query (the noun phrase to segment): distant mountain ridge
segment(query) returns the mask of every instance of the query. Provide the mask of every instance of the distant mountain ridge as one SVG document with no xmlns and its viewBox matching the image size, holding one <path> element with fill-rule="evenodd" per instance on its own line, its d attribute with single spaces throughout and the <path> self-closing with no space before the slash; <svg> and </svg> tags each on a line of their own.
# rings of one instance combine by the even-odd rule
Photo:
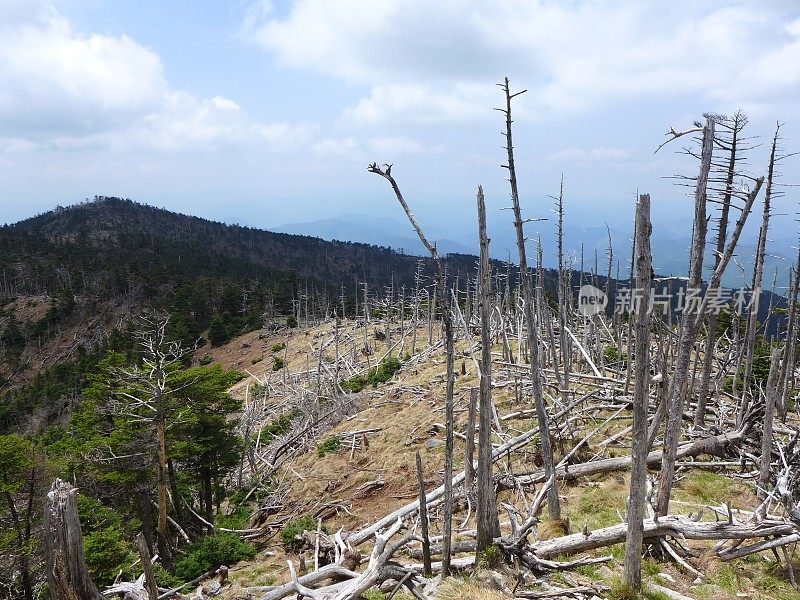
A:
<svg viewBox="0 0 800 600">
<path fill-rule="evenodd" d="M 284 224 L 269 229 L 275 231 L 319 237 L 326 240 L 338 240 L 383 245 L 412 254 L 426 256 L 427 252 L 418 240 L 403 234 L 410 230 L 407 224 L 391 218 L 348 213 L 336 217 Z M 597 270 L 602 274 L 607 273 L 608 238 L 609 232 L 614 253 L 611 276 L 626 280 L 629 272 L 632 230 L 622 219 L 609 224 L 609 229 L 602 223 L 581 226 L 573 225 L 567 220 L 564 227 L 564 247 L 566 260 L 571 261 L 573 269 L 579 269 L 582 249 L 584 271 L 594 271 L 597 255 Z M 674 221 L 655 225 L 652 241 L 654 269 L 662 275 L 684 276 L 688 269 L 691 228 L 679 227 Z M 777 269 L 776 293 L 784 293 L 788 282 L 788 267 L 796 262 L 795 241 L 788 238 L 770 235 L 764 269 L 764 289 L 770 289 Z M 751 282 L 757 230 L 752 222 L 741 239 L 738 250 L 723 279 L 723 285 L 734 288 L 745 286 Z M 463 223 L 447 226 L 448 238 L 441 236 L 442 223 L 432 223 L 429 235 L 435 240 L 441 253 L 477 254 L 477 233 Z M 503 261 L 516 256 L 516 242 L 510 220 L 503 222 L 495 215 L 489 226 L 492 258 Z M 556 268 L 555 222 L 551 219 L 529 226 L 530 246 L 539 238 L 542 244 L 544 267 Z M 710 231 L 707 245 L 706 278 L 713 264 L 712 247 L 714 243 L 714 231 Z"/>
<path fill-rule="evenodd" d="M 390 247 L 396 250 L 415 255 L 427 255 L 427 251 L 418 239 L 408 236 L 403 236 L 398 232 L 409 230 L 408 226 L 390 218 L 376 218 L 353 214 L 347 214 L 337 218 L 320 219 L 306 222 L 290 223 L 271 228 L 272 231 L 318 237 L 329 241 L 345 241 Z M 455 253 L 468 254 L 476 252 L 473 247 L 454 240 L 433 238 L 438 250 L 443 254 Z"/>
</svg>

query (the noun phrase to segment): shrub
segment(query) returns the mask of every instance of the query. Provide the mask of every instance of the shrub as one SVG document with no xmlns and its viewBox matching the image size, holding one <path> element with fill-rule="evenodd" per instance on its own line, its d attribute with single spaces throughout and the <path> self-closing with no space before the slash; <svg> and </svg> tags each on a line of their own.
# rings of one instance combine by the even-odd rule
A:
<svg viewBox="0 0 800 600">
<path fill-rule="evenodd" d="M 298 538 L 306 531 L 316 531 L 317 524 L 312 517 L 305 515 L 296 519 L 290 520 L 281 530 L 280 536 L 283 544 L 287 549 L 297 552 L 301 550 L 303 546 L 303 540 Z"/>
<path fill-rule="evenodd" d="M 503 564 L 503 556 L 499 547 L 495 545 L 491 545 L 484 549 L 481 554 L 479 562 L 480 566 L 486 567 L 492 569 L 497 569 Z"/>
<path fill-rule="evenodd" d="M 198 362 L 201 366 L 205 366 L 209 365 L 213 361 L 213 357 L 209 354 L 205 354 L 204 356 L 200 358 Z"/>
<path fill-rule="evenodd" d="M 266 444 L 273 439 L 286 433 L 291 429 L 292 420 L 300 415 L 300 409 L 296 408 L 287 413 L 283 413 L 267 425 L 261 430 L 262 439 Z"/>
<path fill-rule="evenodd" d="M 605 347 L 603 353 L 606 362 L 611 363 L 621 363 L 622 367 L 627 367 L 628 357 L 627 353 L 620 352 L 615 344 L 610 344 Z"/>
<path fill-rule="evenodd" d="M 271 352 L 274 353 L 280 352 L 286 348 L 286 344 L 284 343 L 275 343 L 271 348 Z"/>
<path fill-rule="evenodd" d="M 253 365 L 257 364 L 263 360 L 263 357 L 259 356 L 251 359 L 251 364 Z"/>
<path fill-rule="evenodd" d="M 400 359 L 395 357 L 387 357 L 376 367 L 371 368 L 366 375 L 358 375 L 340 382 L 341 389 L 346 392 L 360 392 L 369 384 L 375 387 L 380 383 L 384 383 L 390 380 L 401 367 L 402 363 Z"/>
<path fill-rule="evenodd" d="M 125 576 L 134 576 L 129 566 L 137 559 L 133 547 L 126 539 L 125 525 L 136 527 L 138 523 L 124 523 L 120 514 L 105 506 L 99 501 L 83 495 L 78 495 L 77 502 L 83 535 L 84 551 L 88 570 L 93 579 L 100 584 L 110 584 L 121 569 Z"/>
<path fill-rule="evenodd" d="M 273 357 L 273 361 L 272 370 L 274 371 L 278 371 L 283 368 L 285 367 L 285 362 L 281 357 L 275 356 Z"/>
<path fill-rule="evenodd" d="M 229 328 L 225 318 L 221 315 L 216 315 L 212 320 L 210 326 L 209 325 L 208 337 L 213 346 L 219 346 L 227 342 L 232 338 L 232 333 Z"/>
<path fill-rule="evenodd" d="M 298 322 L 296 318 L 293 316 L 289 316 L 286 321 L 286 323 L 287 327 L 291 328 L 295 328 L 298 326 Z"/>
<path fill-rule="evenodd" d="M 318 456 L 321 458 L 328 454 L 338 452 L 341 446 L 341 439 L 337 436 L 332 436 L 327 438 L 322 442 L 318 444 L 317 449 Z"/>
<path fill-rule="evenodd" d="M 188 581 L 206 572 L 217 568 L 222 565 L 230 565 L 236 562 L 253 558 L 257 552 L 252 545 L 242 541 L 233 533 L 218 533 L 204 537 L 190 545 L 185 554 L 176 560 L 173 570 L 174 575 L 183 581 Z"/>
<path fill-rule="evenodd" d="M 215 524 L 218 527 L 229 529 L 245 529 L 252 515 L 252 510 L 249 505 L 239 504 L 227 515 L 221 514 L 216 515 Z"/>
</svg>

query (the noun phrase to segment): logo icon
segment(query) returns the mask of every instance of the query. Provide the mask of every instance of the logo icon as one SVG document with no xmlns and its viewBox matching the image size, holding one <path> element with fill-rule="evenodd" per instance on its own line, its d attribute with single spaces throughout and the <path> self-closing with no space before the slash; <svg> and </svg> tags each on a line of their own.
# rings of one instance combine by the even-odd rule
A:
<svg viewBox="0 0 800 600">
<path fill-rule="evenodd" d="M 601 313 L 607 305 L 608 299 L 603 291 L 591 285 L 586 284 L 580 287 L 578 295 L 578 310 L 581 315 L 586 316 L 591 316 Z"/>
</svg>

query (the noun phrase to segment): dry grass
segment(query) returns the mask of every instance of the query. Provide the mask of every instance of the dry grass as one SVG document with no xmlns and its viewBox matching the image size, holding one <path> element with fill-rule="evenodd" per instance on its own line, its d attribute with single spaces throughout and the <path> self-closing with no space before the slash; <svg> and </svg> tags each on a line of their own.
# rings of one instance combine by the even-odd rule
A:
<svg viewBox="0 0 800 600">
<path fill-rule="evenodd" d="M 360 528 L 416 498 L 415 452 L 419 450 L 423 458 L 426 489 L 430 490 L 442 484 L 445 364 L 441 351 L 426 361 L 404 367 L 393 380 L 358 394 L 360 411 L 325 434 L 323 438 L 338 432 L 380 427 L 380 431 L 368 435 L 369 448 L 357 450 L 351 460 L 349 446 L 320 458 L 313 443 L 306 453 L 294 459 L 280 476 L 292 485 L 284 512 L 306 515 L 322 504 L 335 501 L 349 508 L 325 522 L 329 530 Z M 800 596 L 788 586 L 786 573 L 761 558 L 724 564 L 706 552 L 710 545 L 699 542 L 691 546 L 698 557 L 689 559 L 708 579 L 701 585 L 693 585 L 693 578 L 668 563 L 655 563 L 649 577 L 693 598 L 734 599 L 741 593 L 753 598 L 800 600 Z M 560 486 L 564 520 L 556 523 L 544 519 L 537 529 L 537 538 L 546 539 L 581 530 L 585 522 L 591 530 L 619 523 L 624 517 L 629 481 L 626 471 Z M 211 351 L 214 360 L 275 381 L 284 374 L 271 371 L 271 346 L 287 342 L 287 363 L 290 373 L 316 367 L 316 359 L 308 354 L 332 334 L 329 323 L 306 331 L 292 330 L 287 341 L 285 334 L 259 339 L 254 332 Z M 752 508 L 756 500 L 749 484 L 711 471 L 693 470 L 684 472 L 674 491 L 673 513 L 686 513 L 700 505 L 728 501 L 735 507 Z M 285 581 L 287 573 L 285 555 L 275 540 L 269 549 L 278 554 L 239 566 L 231 578 L 241 597 L 247 587 Z M 441 584 L 439 599 L 504 598 L 503 593 L 477 578 L 463 580 L 452 578 Z M 465 429 L 469 388 L 478 384 L 471 358 L 459 356 L 456 361 L 456 432 Z M 612 584 L 622 568 L 621 546 L 599 550 L 591 554 L 611 554 L 615 559 L 605 565 L 571 573 L 569 577 Z M 497 467 L 501 470 L 508 468 L 519 474 L 537 468 L 536 440 Z M 532 406 L 526 397 L 521 405 L 514 399 L 513 384 L 495 390 L 494 401 L 500 415 Z M 502 422 L 508 436 L 537 427 L 534 418 Z M 593 447 L 580 457 L 581 461 L 598 450 L 597 440 L 629 425 L 627 420 L 614 421 L 592 441 Z M 569 452 L 572 444 L 601 422 L 596 420 L 582 424 L 556 453 Z M 370 342 L 376 349 L 370 360 L 373 366 L 386 352 L 386 343 L 375 340 L 370 327 Z M 386 482 L 383 488 L 367 493 L 359 492 L 359 486 L 376 478 Z M 346 322 L 341 337 L 361 342 L 363 335 Z M 456 437 L 455 471 L 463 467 L 463 442 Z M 514 491 L 502 492 L 501 500 L 518 504 Z M 627 454 L 626 448 L 606 449 L 606 456 Z M 438 535 L 439 515 L 433 511 L 432 535 Z M 425 448 L 425 442 L 434 437 L 442 442 L 434 448 Z M 420 329 L 419 350 L 424 347 L 428 334 Z M 247 381 L 240 383 L 236 393 L 242 393 Z M 465 351 L 466 345 L 459 341 L 457 351 Z M 611 413 L 594 415 L 601 421 Z M 462 360 L 467 374 L 460 375 Z M 459 524 L 463 513 L 456 514 Z"/>
<path fill-rule="evenodd" d="M 498 590 L 490 587 L 488 583 L 481 582 L 474 579 L 464 579 L 448 578 L 443 582 L 439 588 L 436 596 L 438 600 L 504 600 L 511 597 Z"/>
</svg>

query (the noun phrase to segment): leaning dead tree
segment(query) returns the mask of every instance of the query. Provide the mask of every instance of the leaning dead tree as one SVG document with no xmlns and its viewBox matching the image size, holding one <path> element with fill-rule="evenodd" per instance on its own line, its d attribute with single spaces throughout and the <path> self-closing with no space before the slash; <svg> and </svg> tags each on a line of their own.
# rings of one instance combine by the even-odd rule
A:
<svg viewBox="0 0 800 600">
<path fill-rule="evenodd" d="M 650 295 L 652 264 L 650 241 L 652 227 L 650 221 L 650 198 L 648 194 L 641 194 L 636 209 L 635 238 L 636 266 L 636 290 L 640 294 L 635 310 L 635 363 L 631 460 L 631 481 L 626 514 L 628 533 L 625 548 L 624 577 L 627 584 L 637 591 L 641 588 L 641 563 L 645 513 L 648 445 L 647 440 L 647 427 L 649 408 L 649 384 L 650 380 L 649 363 L 651 318 Z"/>
<path fill-rule="evenodd" d="M 374 163 L 368 166 L 368 171 L 384 177 L 390 184 L 398 200 L 422 243 L 431 255 L 436 268 L 436 291 L 441 304 L 442 320 L 445 340 L 446 366 L 445 423 L 446 428 L 445 449 L 444 482 L 445 487 L 444 522 L 443 528 L 444 538 L 443 543 L 444 547 L 442 571 L 445 576 L 449 573 L 450 559 L 450 548 L 452 537 L 452 473 L 453 451 L 453 398 L 454 376 L 454 338 L 452 317 L 449 300 L 450 295 L 446 287 L 446 277 L 443 265 L 435 245 L 428 241 L 414 214 L 405 200 L 395 179 L 391 174 L 391 165 L 384 165 L 385 170 Z"/>
<path fill-rule="evenodd" d="M 705 314 L 712 296 L 707 294 L 691 308 L 684 311 L 676 350 L 674 371 L 669 382 L 668 393 L 653 421 L 649 435 L 651 443 L 657 431 L 661 415 L 666 414 L 664 441 L 664 458 L 659 478 L 656 511 L 659 515 L 667 514 L 675 467 L 675 454 L 680 437 L 685 397 L 687 393 L 692 350 Z M 696 128 L 688 132 L 702 132 L 702 144 L 700 172 L 695 182 L 695 220 L 693 233 L 688 286 L 699 291 L 702 280 L 702 269 L 707 221 L 706 214 L 706 200 L 708 176 L 711 165 L 715 117 L 707 116 L 705 126 Z M 743 193 L 744 205 L 725 250 L 713 272 L 708 285 L 709 290 L 717 288 L 738 244 L 742 231 L 765 178 L 761 177 L 754 180 L 754 186 Z M 673 131 L 673 140 L 687 132 L 678 133 Z"/>
<path fill-rule="evenodd" d="M 732 118 L 720 118 L 717 123 L 720 133 L 717 138 L 716 142 L 722 152 L 727 154 L 725 161 L 718 166 L 721 188 L 718 192 L 719 216 L 717 220 L 717 230 L 714 255 L 714 268 L 718 266 L 724 253 L 730 217 L 730 211 L 735 194 L 734 189 L 734 179 L 737 173 L 737 164 L 744 159 L 742 155 L 742 132 L 747 123 L 747 116 L 738 110 Z M 705 424 L 707 400 L 710 388 L 711 372 L 717 335 L 716 329 L 717 321 L 717 313 L 713 311 L 708 315 L 703 368 L 694 419 L 694 425 L 699 428 Z"/>
<path fill-rule="evenodd" d="M 553 453 L 549 434 L 550 426 L 542 389 L 539 351 L 540 343 L 535 310 L 535 303 L 530 271 L 527 262 L 526 241 L 523 226 L 526 221 L 522 219 L 513 149 L 512 128 L 512 99 L 527 90 L 511 93 L 507 76 L 501 86 L 505 96 L 505 108 L 496 109 L 504 114 L 506 128 L 504 134 L 506 140 L 507 164 L 501 165 L 508 170 L 519 263 L 520 285 L 523 296 L 530 374 L 539 429 L 542 458 L 546 474 L 550 476 L 554 471 Z M 559 520 L 561 516 L 557 485 L 554 480 L 547 493 L 548 512 L 551 519 Z"/>
<path fill-rule="evenodd" d="M 669 384 L 669 390 L 665 403 L 664 463 L 659 477 L 659 485 L 656 510 L 659 515 L 667 515 L 671 487 L 673 482 L 675 455 L 680 437 L 682 416 L 692 350 L 697 334 L 696 320 L 687 314 L 682 322 L 676 353 L 675 370 Z M 705 124 L 702 129 L 700 171 L 696 181 L 694 194 L 695 210 L 687 289 L 698 290 L 702 283 L 702 272 L 707 229 L 706 208 L 707 185 L 711 167 L 715 126 L 715 117 L 707 114 Z"/>
</svg>

